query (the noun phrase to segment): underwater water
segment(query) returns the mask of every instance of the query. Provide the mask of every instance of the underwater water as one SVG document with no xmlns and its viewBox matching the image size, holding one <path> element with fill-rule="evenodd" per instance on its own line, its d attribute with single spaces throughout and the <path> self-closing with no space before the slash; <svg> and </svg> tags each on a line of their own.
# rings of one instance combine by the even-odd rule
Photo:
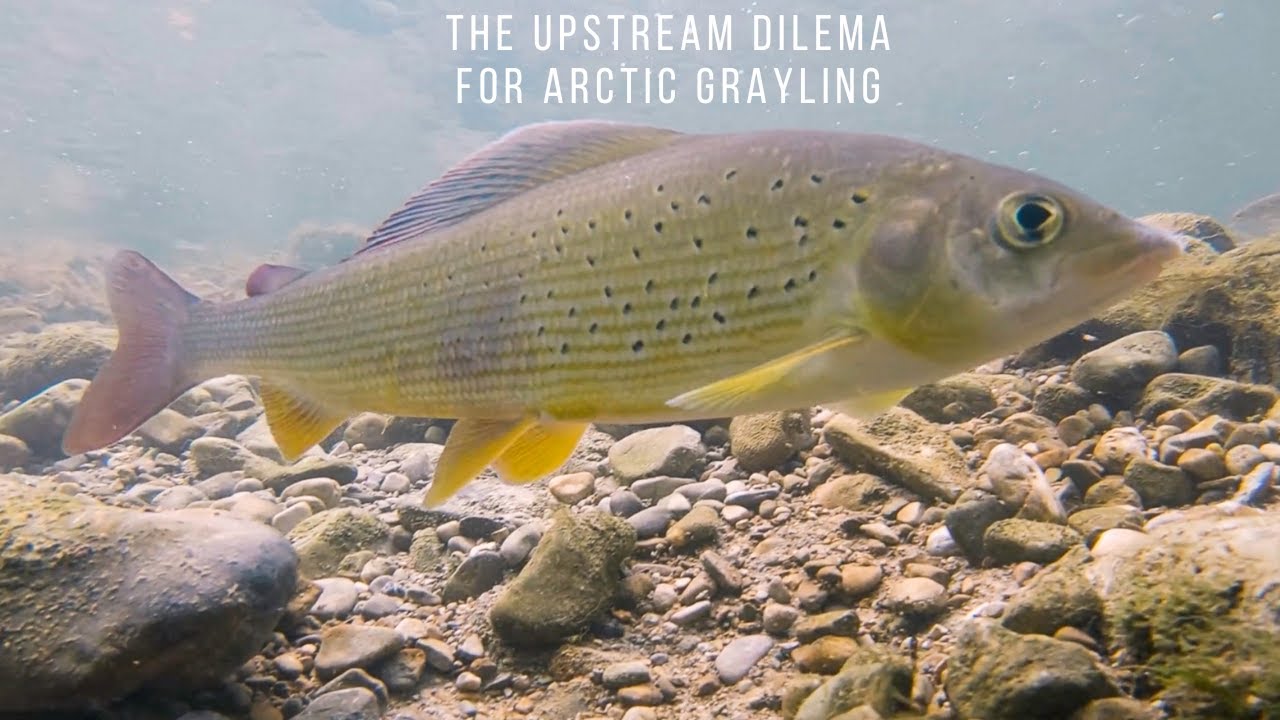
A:
<svg viewBox="0 0 1280 720">
<path fill-rule="evenodd" d="M 1280 164 L 1280 9 L 1260 0 L 938 0 L 857 2 L 441 3 L 422 0 L 143 1 L 12 3 L 0 21 L 0 717 L 135 720 L 548 718 L 1045 719 L 1280 718 Z"/>
</svg>

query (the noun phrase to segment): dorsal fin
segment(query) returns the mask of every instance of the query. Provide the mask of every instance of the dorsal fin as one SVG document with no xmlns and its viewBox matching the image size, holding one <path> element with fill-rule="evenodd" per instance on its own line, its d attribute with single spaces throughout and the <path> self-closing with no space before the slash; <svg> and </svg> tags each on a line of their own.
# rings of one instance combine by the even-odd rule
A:
<svg viewBox="0 0 1280 720">
<path fill-rule="evenodd" d="M 250 297 L 261 295 L 273 292 L 307 274 L 307 271 L 297 268 L 288 266 L 268 264 L 262 264 L 251 273 L 246 282 L 246 294 Z"/>
<path fill-rule="evenodd" d="M 666 145 L 683 136 L 678 131 L 632 124 L 590 120 L 539 123 L 516 129 L 460 162 L 410 198 L 403 207 L 388 218 L 373 232 L 358 253 L 385 246 L 426 232 L 453 224 L 539 185 L 599 165 L 644 153 Z"/>
</svg>

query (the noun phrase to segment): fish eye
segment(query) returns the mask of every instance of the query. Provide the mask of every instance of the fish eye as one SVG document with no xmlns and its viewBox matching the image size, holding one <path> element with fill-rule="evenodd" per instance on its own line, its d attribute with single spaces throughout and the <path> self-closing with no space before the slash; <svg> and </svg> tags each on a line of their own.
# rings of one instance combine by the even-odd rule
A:
<svg viewBox="0 0 1280 720">
<path fill-rule="evenodd" d="M 995 220 L 994 237 L 997 242 L 1011 250 L 1028 250 L 1048 244 L 1060 234 L 1064 224 L 1064 214 L 1062 206 L 1054 199 L 1043 195 L 1030 193 L 1015 193 L 1002 200 Z"/>
</svg>

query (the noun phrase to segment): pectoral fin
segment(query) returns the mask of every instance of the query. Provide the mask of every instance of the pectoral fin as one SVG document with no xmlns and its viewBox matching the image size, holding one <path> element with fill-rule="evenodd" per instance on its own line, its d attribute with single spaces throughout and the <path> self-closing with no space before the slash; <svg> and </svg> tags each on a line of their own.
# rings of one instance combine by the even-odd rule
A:
<svg viewBox="0 0 1280 720">
<path fill-rule="evenodd" d="M 498 476 L 505 482 L 520 484 L 532 482 L 552 473 L 564 464 L 576 447 L 587 425 L 579 423 L 553 423 L 541 422 L 526 431 L 493 463 Z"/>
<path fill-rule="evenodd" d="M 875 416 L 895 405 L 912 392 L 913 388 L 909 388 L 860 396 L 825 405 L 831 409 L 858 419 L 867 419 Z"/>
<path fill-rule="evenodd" d="M 812 369 L 821 370 L 823 362 L 829 360 L 834 354 L 858 344 L 866 336 L 859 334 L 843 334 L 791 353 L 741 373 L 682 394 L 667 401 L 667 406 L 692 411 L 705 411 L 730 415 L 737 414 L 761 404 L 765 399 L 775 396 L 782 398 L 795 387 L 816 376 Z"/>
<path fill-rule="evenodd" d="M 260 391 L 269 430 L 286 460 L 293 460 L 329 435 L 347 417 L 342 412 L 327 408 L 315 401 L 263 380 Z"/>
<path fill-rule="evenodd" d="M 526 432 L 536 424 L 536 419 L 526 417 L 515 419 L 492 420 L 484 419 L 461 419 L 456 422 L 450 432 L 424 500 L 426 507 L 435 507 L 442 503 L 473 479 L 505 452 Z"/>
</svg>

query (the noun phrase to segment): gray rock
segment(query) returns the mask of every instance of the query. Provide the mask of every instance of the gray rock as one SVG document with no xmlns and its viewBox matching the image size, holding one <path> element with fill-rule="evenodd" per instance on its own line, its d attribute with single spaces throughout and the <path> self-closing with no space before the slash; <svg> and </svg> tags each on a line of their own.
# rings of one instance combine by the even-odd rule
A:
<svg viewBox="0 0 1280 720">
<path fill-rule="evenodd" d="M 164 408 L 135 431 L 147 446 L 159 449 L 178 456 L 186 449 L 190 442 L 204 434 L 204 428 L 181 414 L 169 408 Z"/>
<path fill-rule="evenodd" d="M 644 509 L 643 503 L 635 493 L 626 488 L 620 488 L 609 494 L 609 509 L 614 515 L 625 518 L 629 518 Z"/>
<path fill-rule="evenodd" d="M 338 482 L 329 478 L 318 477 L 301 480 L 283 489 L 279 496 L 284 500 L 302 496 L 309 496 L 319 499 L 326 509 L 336 508 L 342 496 L 342 489 Z"/>
<path fill-rule="evenodd" d="M 231 496 L 236 490 L 236 485 L 243 479 L 239 474 L 230 472 L 215 475 L 204 480 L 194 483 L 193 487 L 197 489 L 210 500 L 220 500 Z"/>
<path fill-rule="evenodd" d="M 299 502 L 288 506 L 271 517 L 270 524 L 278 531 L 286 535 L 299 525 L 302 521 L 312 516 L 314 512 L 309 504 L 305 502 Z"/>
<path fill-rule="evenodd" d="M 947 694 L 961 716 L 994 720 L 1024 720 L 1031 717 L 1066 718 L 1094 699 L 1119 695 L 1119 690 L 1094 655 L 1080 645 L 1035 635 L 1022 636 L 1002 628 L 993 621 L 975 618 L 959 630 L 945 683 Z"/>
<path fill-rule="evenodd" d="M 621 482 L 628 483 L 640 479 L 659 475 L 678 476 L 687 472 L 705 455 L 706 450 L 697 431 L 685 425 L 675 425 L 664 427 L 645 429 L 624 437 L 610 448 L 608 458 L 615 475 Z"/>
<path fill-rule="evenodd" d="M 383 415 L 367 412 L 356 415 L 348 422 L 343 434 L 343 439 L 351 446 L 362 444 L 368 449 L 382 449 L 391 444 L 385 435 L 388 418 Z"/>
<path fill-rule="evenodd" d="M 615 690 L 634 685 L 645 684 L 651 681 L 651 676 L 648 665 L 644 661 L 634 660 L 628 660 L 609 664 L 602 670 L 601 683 L 607 688 Z"/>
<path fill-rule="evenodd" d="M 1068 526 L 1081 533 L 1087 545 L 1091 545 L 1105 531 L 1116 528 L 1125 528 L 1133 530 L 1141 530 L 1144 523 L 1143 515 L 1138 508 L 1126 505 L 1106 505 L 1098 507 L 1082 509 L 1072 514 L 1068 519 Z"/>
<path fill-rule="evenodd" d="M 1178 357 L 1177 372 L 1196 375 L 1215 376 L 1220 375 L 1223 370 L 1223 365 L 1221 353 L 1215 345 L 1201 345 L 1182 352 Z"/>
<path fill-rule="evenodd" d="M 6 628 L 5 651 L 0 656 L 0 712 L 31 712 L 103 703 L 145 687 L 192 690 L 217 682 L 258 651 L 269 638 L 295 588 L 297 559 L 288 543 L 272 529 L 208 510 L 181 510 L 157 514 L 116 508 L 0 479 L 0 627 Z"/>
<path fill-rule="evenodd" d="M 760 634 L 739 637 L 732 640 L 717 655 L 714 665 L 721 683 L 727 686 L 736 684 L 744 678 L 750 671 L 769 651 L 773 646 L 773 639 L 766 635 Z"/>
<path fill-rule="evenodd" d="M 374 674 L 383 681 L 390 692 L 403 695 L 414 692 L 417 688 L 424 672 L 426 665 L 426 654 L 423 650 L 416 647 L 402 649 L 394 655 L 376 666 L 373 670 Z"/>
<path fill-rule="evenodd" d="M 935 423 L 958 422 L 979 416 L 995 408 L 996 402 L 990 383 L 973 373 L 965 373 L 918 387 L 900 401 L 900 405 Z"/>
<path fill-rule="evenodd" d="M 1171 337 L 1163 331 L 1142 331 L 1121 338 L 1081 356 L 1071 368 L 1071 379 L 1084 389 L 1129 403 L 1138 397 L 1148 383 L 1157 376 L 1174 370 L 1178 363 L 1177 350 Z"/>
<path fill-rule="evenodd" d="M 417 646 L 424 651 L 426 663 L 433 669 L 441 673 L 447 673 L 452 672 L 455 661 L 454 649 L 442 640 L 427 638 L 418 641 Z"/>
<path fill-rule="evenodd" d="M 648 508 L 628 517 L 626 521 L 634 530 L 638 539 L 645 539 L 662 535 L 674 519 L 669 509 L 664 506 L 659 505 Z"/>
<path fill-rule="evenodd" d="M 152 500 L 152 504 L 158 509 L 165 510 L 176 510 L 184 508 L 195 502 L 207 500 L 203 493 L 191 486 L 185 485 L 176 485 L 161 492 Z"/>
<path fill-rule="evenodd" d="M 1110 429 L 1100 437 L 1094 448 L 1094 460 L 1107 472 L 1115 474 L 1122 473 L 1135 459 L 1149 457 L 1149 447 L 1146 439 L 1137 428 L 1127 427 Z"/>
<path fill-rule="evenodd" d="M 946 588 L 932 579 L 921 577 L 911 577 L 909 578 L 899 578 L 889 584 L 884 600 L 886 605 L 900 614 L 915 617 L 931 617 L 941 612 L 946 606 Z"/>
<path fill-rule="evenodd" d="M 20 439 L 37 455 L 44 457 L 62 457 L 61 440 L 74 410 L 88 385 L 86 380 L 73 379 L 60 382 L 0 416 L 0 435 L 6 435 Z"/>
<path fill-rule="evenodd" d="M 490 612 L 490 622 L 496 634 L 505 644 L 522 647 L 555 645 L 564 638 L 582 631 L 595 617 L 610 605 L 618 590 L 622 563 L 633 551 L 636 533 L 628 523 L 606 513 L 595 511 L 575 516 L 566 511 L 555 513 L 552 523 L 527 565 L 502 593 Z"/>
<path fill-rule="evenodd" d="M 399 634 L 393 629 L 381 626 L 344 624 L 330 627 L 323 632 L 319 650 L 315 658 L 315 672 L 321 680 L 328 680 L 349 669 L 356 668 L 367 669 L 392 656 L 401 649 L 403 641 Z"/>
<path fill-rule="evenodd" d="M 527 559 L 539 542 L 545 529 L 544 525 L 540 520 L 524 524 L 511 533 L 501 544 L 499 552 L 503 560 L 509 568 L 519 568 Z"/>
<path fill-rule="evenodd" d="M 442 600 L 446 603 L 456 602 L 478 596 L 499 584 L 503 578 L 506 564 L 499 552 L 481 551 L 468 556 L 455 570 L 447 581 L 441 594 Z"/>
<path fill-rule="evenodd" d="M 349 688 L 319 695 L 304 711 L 295 716 L 295 720 L 379 720 L 382 714 L 376 695 L 369 690 L 362 688 Z"/>
<path fill-rule="evenodd" d="M 945 516 L 945 525 L 955 543 L 971 558 L 979 558 L 984 556 L 984 539 L 986 531 L 993 523 L 1012 516 L 1014 511 L 994 497 L 983 495 L 968 501 L 962 501 L 949 510 Z"/>
<path fill-rule="evenodd" d="M 631 484 L 630 491 L 642 500 L 655 501 L 666 497 L 676 492 L 682 487 L 692 483 L 690 479 L 665 476 L 658 476 L 637 480 Z"/>
<path fill-rule="evenodd" d="M 309 612 L 322 620 L 333 619 L 341 619 L 349 616 L 353 611 L 358 599 L 358 592 L 354 582 L 348 578 L 335 577 L 315 580 L 314 583 L 322 590 Z"/>
<path fill-rule="evenodd" d="M 1019 508 L 1017 515 L 1022 518 L 1046 522 L 1065 523 L 1067 513 L 1037 463 L 1018 446 L 1008 443 L 1001 443 L 991 450 L 987 460 L 979 469 L 979 473 L 987 478 L 995 495 L 1008 507 Z"/>
<path fill-rule="evenodd" d="M 1084 574 L 1082 564 L 1089 554 L 1082 548 L 1078 548 L 1036 575 L 1009 603 L 1001 620 L 1003 626 L 1018 633 L 1050 636 L 1063 626 L 1096 631 L 1100 626 L 1103 610 L 1101 597 Z"/>
<path fill-rule="evenodd" d="M 945 432 L 909 410 L 899 407 L 893 407 L 869 421 L 860 421 L 841 414 L 836 415 L 824 426 L 823 437 L 837 454 L 856 469 L 864 470 L 901 485 L 926 498 L 954 502 L 969 482 L 969 473 L 962 453 Z"/>
</svg>

